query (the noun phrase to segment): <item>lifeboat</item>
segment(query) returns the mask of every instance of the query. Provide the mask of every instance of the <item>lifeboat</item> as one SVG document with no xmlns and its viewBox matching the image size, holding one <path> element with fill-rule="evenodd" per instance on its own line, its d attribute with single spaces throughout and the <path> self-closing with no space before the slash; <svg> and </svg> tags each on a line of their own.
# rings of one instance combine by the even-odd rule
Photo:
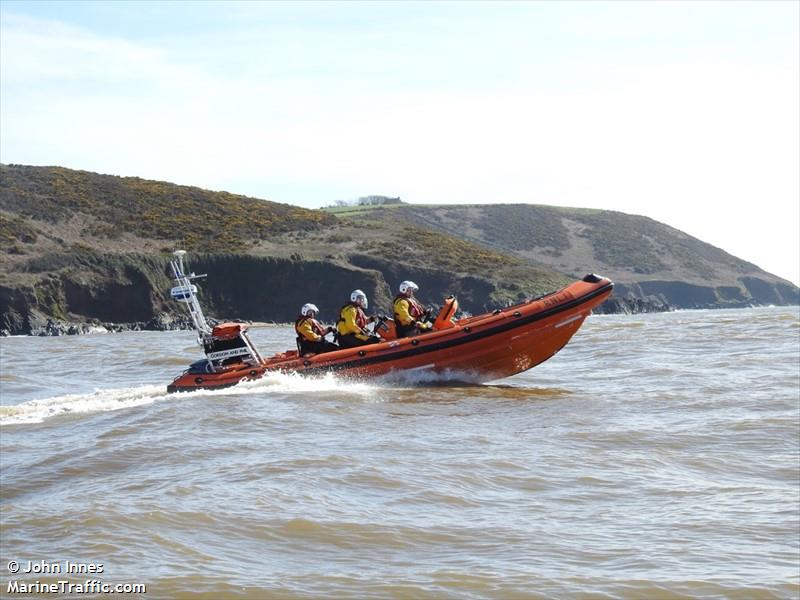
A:
<svg viewBox="0 0 800 600">
<path fill-rule="evenodd" d="M 397 339 L 392 320 L 381 316 L 373 328 L 384 339 L 380 343 L 317 354 L 300 355 L 296 349 L 265 358 L 260 355 L 248 336 L 248 325 L 237 323 L 224 323 L 211 328 L 206 322 L 196 296 L 197 288 L 190 281 L 202 276 L 184 274 L 181 250 L 172 264 L 178 285 L 172 289 L 172 298 L 187 305 L 198 332 L 198 341 L 205 351 L 205 359 L 197 361 L 168 385 L 167 392 L 225 388 L 246 380 L 258 379 L 269 371 L 317 375 L 332 372 L 348 378 L 377 378 L 412 372 L 429 372 L 445 380 L 480 382 L 501 379 L 527 370 L 549 359 L 568 343 L 594 308 L 609 297 L 614 285 L 609 279 L 593 274 L 551 293 L 481 315 L 457 319 L 458 303 L 454 297 L 446 298 L 430 330 L 413 337 Z"/>
</svg>

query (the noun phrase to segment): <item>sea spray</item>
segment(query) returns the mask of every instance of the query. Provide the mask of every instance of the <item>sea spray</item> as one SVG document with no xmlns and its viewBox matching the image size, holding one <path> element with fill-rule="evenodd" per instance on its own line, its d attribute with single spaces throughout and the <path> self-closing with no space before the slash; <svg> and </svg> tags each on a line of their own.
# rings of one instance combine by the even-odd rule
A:
<svg viewBox="0 0 800 600">
<path fill-rule="evenodd" d="M 131 388 L 98 390 L 87 394 L 73 394 L 61 395 L 49 398 L 28 401 L 20 404 L 0 407 L 0 426 L 36 423 L 40 423 L 47 419 L 58 417 L 70 414 L 77 414 L 112 411 L 149 404 L 159 399 L 163 399 L 167 396 L 164 386 L 158 385 L 150 385 Z"/>
<path fill-rule="evenodd" d="M 267 374 L 258 380 L 244 381 L 235 386 L 216 390 L 201 390 L 168 394 L 165 385 L 152 385 L 115 389 L 98 389 L 91 393 L 61 395 L 48 398 L 31 400 L 20 404 L 0 407 L 0 426 L 40 423 L 47 419 L 72 415 L 112 411 L 147 405 L 157 401 L 211 397 L 218 397 L 276 393 L 322 393 L 326 394 L 337 393 L 368 397 L 378 388 L 375 384 L 340 379 L 329 373 L 319 377 L 306 377 L 296 374 L 276 373 Z"/>
</svg>

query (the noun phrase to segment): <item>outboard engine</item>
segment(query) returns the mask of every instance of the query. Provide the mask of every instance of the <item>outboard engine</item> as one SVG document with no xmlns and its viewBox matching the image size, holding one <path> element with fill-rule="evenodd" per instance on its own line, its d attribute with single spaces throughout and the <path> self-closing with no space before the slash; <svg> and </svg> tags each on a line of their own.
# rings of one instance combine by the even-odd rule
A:
<svg viewBox="0 0 800 600">
<path fill-rule="evenodd" d="M 212 367 L 216 368 L 232 364 L 241 363 L 257 364 L 261 362 L 261 358 L 247 335 L 247 326 L 239 323 L 223 323 L 213 328 L 210 336 L 206 336 L 203 340 L 203 346 L 207 359 Z"/>
</svg>

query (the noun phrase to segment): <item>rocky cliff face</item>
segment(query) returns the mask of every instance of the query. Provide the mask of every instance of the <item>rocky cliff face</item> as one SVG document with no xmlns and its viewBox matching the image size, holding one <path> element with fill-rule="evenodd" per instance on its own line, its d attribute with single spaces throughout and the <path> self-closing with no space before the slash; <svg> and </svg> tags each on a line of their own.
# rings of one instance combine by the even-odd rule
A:
<svg viewBox="0 0 800 600">
<path fill-rule="evenodd" d="M 313 301 L 321 307 L 321 319 L 332 323 L 354 287 L 363 289 L 370 298 L 370 313 L 391 312 L 394 282 L 410 277 L 422 287 L 421 299 L 428 304 L 436 304 L 447 294 L 457 295 L 462 309 L 474 315 L 504 305 L 495 299 L 500 284 L 505 292 L 518 292 L 513 282 L 501 284 L 475 276 L 463 276 L 433 268 L 406 268 L 394 262 L 366 255 L 354 255 L 347 266 L 335 262 L 229 254 L 217 255 L 190 255 L 191 271 L 210 275 L 199 282 L 201 302 L 208 316 L 219 320 L 238 319 L 264 322 L 293 322 L 302 303 Z M 89 253 L 82 255 L 43 256 L 31 265 L 32 281 L 25 285 L 0 285 L 0 332 L 4 335 L 56 335 L 88 332 L 101 328 L 106 330 L 183 328 L 191 325 L 181 306 L 169 300 L 169 290 L 172 285 L 169 256 L 125 255 L 101 255 Z M 797 289 L 748 279 L 750 294 L 745 296 L 739 288 L 715 288 L 676 282 L 649 282 L 635 286 L 618 285 L 614 296 L 595 312 L 602 313 L 631 313 L 654 312 L 683 308 L 797 303 Z"/>
<path fill-rule="evenodd" d="M 406 278 L 421 285 L 421 301 L 435 305 L 447 294 L 456 294 L 464 311 L 475 314 L 555 290 L 592 271 L 610 277 L 617 285 L 615 294 L 598 312 L 642 312 L 683 308 L 705 308 L 800 303 L 799 288 L 723 251 L 650 219 L 615 212 L 526 205 L 445 206 L 385 205 L 314 211 L 230 194 L 132 178 L 122 178 L 60 168 L 0 165 L 0 332 L 7 334 L 48 334 L 86 331 L 94 327 L 174 328 L 187 325 L 181 307 L 169 299 L 171 250 L 189 248 L 191 269 L 210 276 L 200 283 L 200 298 L 208 315 L 222 319 L 291 322 L 302 304 L 311 301 L 321 306 L 323 319 L 332 322 L 354 288 L 362 288 L 370 298 L 370 312 L 389 312 L 397 284 Z"/>
<path fill-rule="evenodd" d="M 96 323 L 112 321 L 130 323 L 151 321 L 166 308 L 169 281 L 165 274 L 166 261 L 151 257 L 131 255 L 104 255 L 87 253 L 81 254 L 46 255 L 29 262 L 26 283 L 0 285 L 0 330 L 10 334 L 40 333 L 56 322 L 67 323 L 89 321 Z"/>
<path fill-rule="evenodd" d="M 74 256 L 69 260 L 59 256 L 60 269 L 45 273 L 28 285 L 0 286 L 0 331 L 7 335 L 31 334 L 50 335 L 65 333 L 85 333 L 90 327 L 77 325 L 83 323 L 109 329 L 123 323 L 138 329 L 167 329 L 187 324 L 180 306 L 169 299 L 169 290 L 172 285 L 168 256 L 156 257 L 129 254 Z M 400 267 L 364 256 L 354 258 L 354 265 L 345 266 L 331 262 L 227 254 L 190 256 L 191 271 L 210 276 L 199 281 L 200 299 L 206 313 L 212 318 L 284 322 L 294 321 L 302 303 L 312 301 L 320 306 L 322 319 L 332 323 L 354 288 L 363 289 L 370 300 L 370 313 L 390 312 L 393 295 L 389 281 L 398 280 Z M 435 303 L 449 293 L 457 294 L 465 311 L 478 312 L 497 306 L 491 299 L 495 284 L 475 277 L 460 277 L 434 270 L 412 269 L 401 275 L 414 278 L 424 288 L 423 299 Z M 43 259 L 42 266 L 56 264 Z"/>
<path fill-rule="evenodd" d="M 647 299 L 657 299 L 681 309 L 711 308 L 740 308 L 758 305 L 788 305 L 800 303 L 800 296 L 797 288 L 788 283 L 765 281 L 755 277 L 741 277 L 739 286 L 719 286 L 694 284 L 678 281 L 661 281 L 655 280 L 629 284 L 618 284 L 616 294 L 619 298 Z"/>
</svg>

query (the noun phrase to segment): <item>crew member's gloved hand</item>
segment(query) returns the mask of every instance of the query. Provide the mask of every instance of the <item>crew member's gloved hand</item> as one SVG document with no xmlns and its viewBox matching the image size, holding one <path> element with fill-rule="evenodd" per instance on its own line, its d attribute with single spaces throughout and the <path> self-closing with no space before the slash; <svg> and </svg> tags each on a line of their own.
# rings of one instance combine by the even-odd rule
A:
<svg viewBox="0 0 800 600">
<path fill-rule="evenodd" d="M 326 330 L 325 335 L 329 334 L 330 333 L 334 333 L 335 331 L 334 327 L 332 326 L 328 326 Z"/>
<path fill-rule="evenodd" d="M 376 316 L 374 315 L 370 315 L 368 319 L 368 323 L 371 323 L 375 321 L 376 320 Z"/>
</svg>

